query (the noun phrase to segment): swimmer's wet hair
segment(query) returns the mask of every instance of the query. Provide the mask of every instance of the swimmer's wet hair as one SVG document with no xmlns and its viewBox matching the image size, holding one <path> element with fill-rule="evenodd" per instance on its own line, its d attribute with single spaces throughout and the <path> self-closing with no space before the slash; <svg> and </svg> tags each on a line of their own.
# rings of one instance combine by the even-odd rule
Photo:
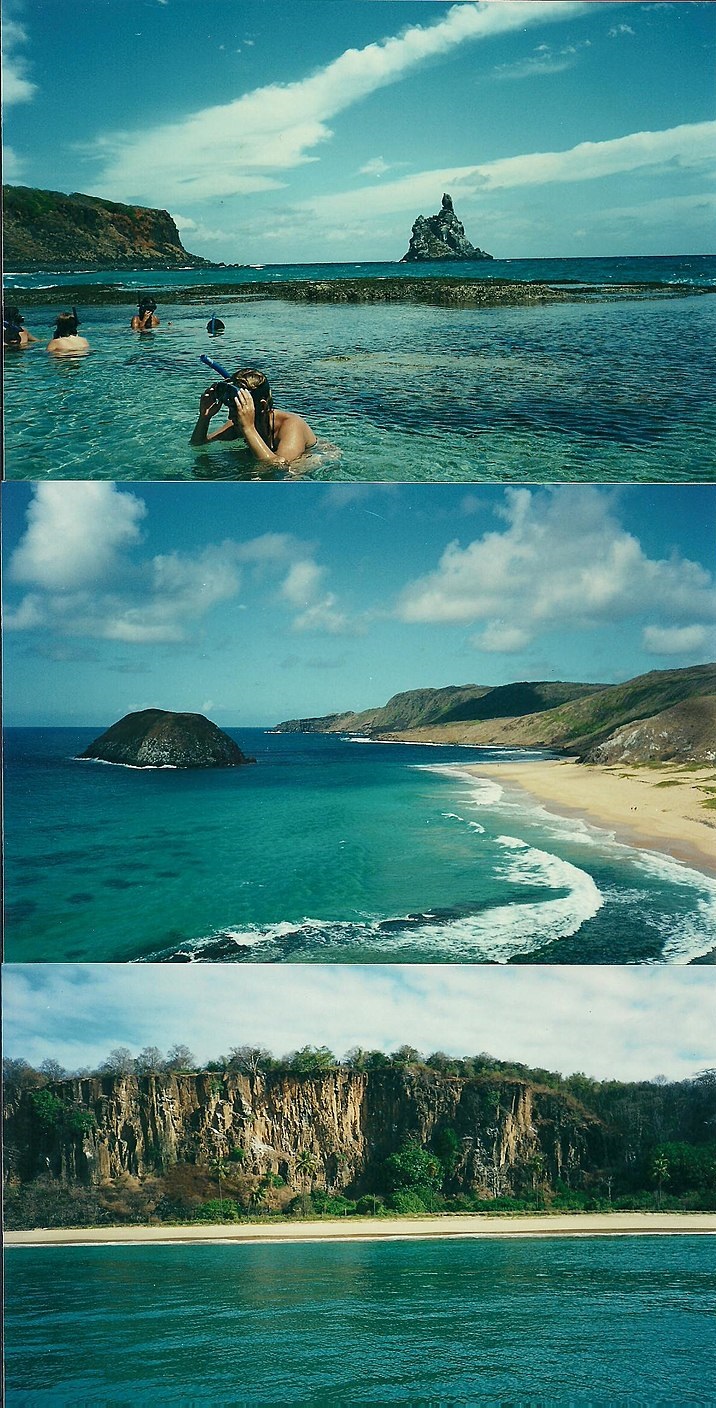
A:
<svg viewBox="0 0 716 1408">
<path fill-rule="evenodd" d="M 254 403 L 256 428 L 264 441 L 270 449 L 275 450 L 275 429 L 271 389 L 265 374 L 258 370 L 249 368 L 242 368 L 233 373 L 231 379 L 233 383 L 246 389 L 250 392 Z"/>
<path fill-rule="evenodd" d="M 54 337 L 62 337 L 76 335 L 79 324 L 79 319 L 75 310 L 71 312 L 58 314 L 54 333 Z"/>
<path fill-rule="evenodd" d="M 144 293 L 140 295 L 138 302 L 140 316 L 142 316 L 148 311 L 154 312 L 157 307 L 157 303 L 151 294 Z"/>
</svg>

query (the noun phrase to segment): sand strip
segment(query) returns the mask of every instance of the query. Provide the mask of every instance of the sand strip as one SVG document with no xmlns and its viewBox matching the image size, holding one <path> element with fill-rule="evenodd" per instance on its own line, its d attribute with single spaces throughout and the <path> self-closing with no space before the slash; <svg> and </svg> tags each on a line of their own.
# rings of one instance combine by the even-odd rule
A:
<svg viewBox="0 0 716 1408">
<path fill-rule="evenodd" d="M 703 872 L 716 875 L 716 810 L 705 809 L 703 803 L 713 794 L 704 789 L 714 786 L 714 769 L 707 767 L 693 771 L 669 765 L 652 768 L 623 765 L 612 767 L 579 763 L 569 759 L 465 765 L 464 771 L 498 780 L 509 786 L 517 786 L 561 816 L 577 817 L 615 832 L 619 839 L 638 848 L 664 852 Z"/>
<path fill-rule="evenodd" d="M 611 1214 L 582 1213 L 499 1216 L 480 1214 L 446 1214 L 414 1218 L 371 1218 L 272 1223 L 172 1226 L 130 1226 L 70 1229 L 66 1228 L 8 1231 L 5 1235 L 6 1246 L 204 1243 L 287 1243 L 340 1241 L 389 1241 L 411 1239 L 560 1236 L 667 1235 L 716 1235 L 716 1214 L 700 1213 L 615 1212 Z"/>
</svg>

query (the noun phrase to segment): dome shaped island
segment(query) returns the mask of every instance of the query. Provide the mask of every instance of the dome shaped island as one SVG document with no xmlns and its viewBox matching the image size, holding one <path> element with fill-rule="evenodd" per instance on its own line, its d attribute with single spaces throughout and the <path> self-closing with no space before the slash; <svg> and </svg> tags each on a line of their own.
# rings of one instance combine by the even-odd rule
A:
<svg viewBox="0 0 716 1408">
<path fill-rule="evenodd" d="M 78 758 L 82 760 L 94 760 L 141 768 L 201 768 L 234 767 L 256 762 L 255 758 L 247 757 L 230 737 L 202 714 L 172 712 L 159 709 L 145 709 L 125 716 L 92 742 Z"/>
</svg>

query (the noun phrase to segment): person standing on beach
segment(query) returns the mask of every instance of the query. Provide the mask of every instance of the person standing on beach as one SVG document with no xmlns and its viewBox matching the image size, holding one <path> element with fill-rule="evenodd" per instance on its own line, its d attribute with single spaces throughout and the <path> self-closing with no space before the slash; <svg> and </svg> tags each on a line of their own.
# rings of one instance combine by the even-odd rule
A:
<svg viewBox="0 0 716 1408">
<path fill-rule="evenodd" d="M 139 297 L 138 313 L 133 316 L 131 323 L 132 330 L 146 332 L 160 325 L 160 320 L 155 315 L 157 304 L 151 295 L 143 294 Z"/>
<path fill-rule="evenodd" d="M 298 415 L 274 407 L 269 383 L 262 372 L 252 369 L 240 369 L 226 382 L 217 383 L 207 389 L 200 398 L 199 415 L 189 443 L 196 447 L 210 442 L 243 439 L 256 460 L 262 465 L 286 468 L 316 444 L 316 437 L 306 421 Z M 229 418 L 219 430 L 209 434 L 210 421 L 223 405 L 227 406 Z"/>
<path fill-rule="evenodd" d="M 59 356 L 70 355 L 83 355 L 90 350 L 89 342 L 77 332 L 79 320 L 75 309 L 68 313 L 63 313 L 58 316 L 54 334 L 47 346 L 47 351 Z"/>
<path fill-rule="evenodd" d="M 39 339 L 30 334 L 24 327 L 24 320 L 18 306 L 12 305 L 3 308 L 3 345 L 7 348 L 23 348 L 38 342 Z"/>
</svg>

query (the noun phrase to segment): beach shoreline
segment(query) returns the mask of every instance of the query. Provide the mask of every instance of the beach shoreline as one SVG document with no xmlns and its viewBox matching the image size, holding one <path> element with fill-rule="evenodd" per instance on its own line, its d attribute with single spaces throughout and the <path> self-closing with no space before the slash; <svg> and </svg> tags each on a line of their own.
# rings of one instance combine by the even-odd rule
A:
<svg viewBox="0 0 716 1408">
<path fill-rule="evenodd" d="M 712 819 L 703 808 L 705 779 L 713 779 L 714 769 L 708 766 L 687 772 L 677 765 L 664 764 L 655 769 L 628 764 L 611 766 L 579 763 L 575 758 L 518 762 L 466 763 L 463 770 L 475 776 L 493 778 L 539 802 L 560 816 L 578 819 L 613 832 L 617 840 L 638 849 L 660 852 L 716 878 L 716 811 Z"/>
<path fill-rule="evenodd" d="M 343 1219 L 290 1223 L 221 1224 L 170 1226 L 128 1226 L 10 1230 L 5 1232 L 6 1247 L 230 1243 L 245 1244 L 289 1244 L 319 1242 L 391 1241 L 458 1238 L 683 1235 L 716 1235 L 716 1213 L 615 1212 L 611 1213 L 536 1214 L 498 1216 L 487 1214 L 444 1214 L 423 1217 Z"/>
</svg>

